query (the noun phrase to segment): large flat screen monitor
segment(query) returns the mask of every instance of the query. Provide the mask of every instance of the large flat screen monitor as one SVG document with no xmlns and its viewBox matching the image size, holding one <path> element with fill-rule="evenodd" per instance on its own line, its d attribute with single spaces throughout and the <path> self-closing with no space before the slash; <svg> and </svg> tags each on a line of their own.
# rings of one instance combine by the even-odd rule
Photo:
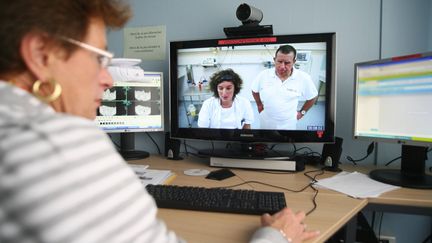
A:
<svg viewBox="0 0 432 243">
<path fill-rule="evenodd" d="M 384 169 L 371 171 L 370 176 L 374 179 L 387 183 L 406 187 L 421 188 L 432 188 L 432 176 L 425 174 L 425 163 L 428 147 L 432 145 L 432 131 L 431 127 L 432 121 L 432 53 L 422 53 L 413 55 L 370 61 L 355 64 L 354 121 L 354 137 L 368 140 L 390 142 L 402 144 L 401 163 L 401 170 Z"/>
<path fill-rule="evenodd" d="M 170 120 L 172 137 L 180 138 L 236 142 L 247 144 L 256 143 L 333 142 L 335 125 L 335 57 L 335 33 L 285 35 L 242 38 L 174 41 L 170 43 Z M 280 78 L 278 69 L 284 69 L 286 76 Z M 275 54 L 282 45 L 284 50 Z M 238 85 L 240 78 L 243 84 Z M 227 99 L 232 101 L 226 105 Z M 256 94 L 260 94 L 257 101 Z M 291 51 L 295 49 L 296 55 Z M 209 153 L 214 153 L 213 148 Z"/>
<path fill-rule="evenodd" d="M 163 101 L 163 76 L 162 72 L 147 72 L 131 67 L 126 67 L 120 69 L 113 73 L 114 83 L 113 87 L 105 91 L 102 99 L 102 103 L 97 112 L 96 123 L 105 131 L 109 133 L 121 133 L 120 138 L 120 152 L 125 159 L 137 159 L 147 157 L 149 154 L 145 151 L 140 151 L 135 149 L 135 133 L 140 132 L 156 132 L 164 130 Z"/>
</svg>

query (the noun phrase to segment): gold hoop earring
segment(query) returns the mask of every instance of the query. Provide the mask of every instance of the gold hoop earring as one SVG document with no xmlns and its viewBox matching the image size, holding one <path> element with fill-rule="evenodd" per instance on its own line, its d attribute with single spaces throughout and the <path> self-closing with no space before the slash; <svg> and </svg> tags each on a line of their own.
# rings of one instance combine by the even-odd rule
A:
<svg viewBox="0 0 432 243">
<path fill-rule="evenodd" d="M 44 96 L 40 94 L 40 87 L 44 84 L 42 81 L 38 80 L 33 84 L 32 89 L 32 93 L 37 97 L 43 101 L 47 103 L 51 102 L 55 100 L 61 95 L 62 91 L 60 84 L 59 84 L 53 79 L 49 79 L 48 84 L 50 84 L 53 88 L 54 89 L 53 91 L 50 95 Z"/>
</svg>

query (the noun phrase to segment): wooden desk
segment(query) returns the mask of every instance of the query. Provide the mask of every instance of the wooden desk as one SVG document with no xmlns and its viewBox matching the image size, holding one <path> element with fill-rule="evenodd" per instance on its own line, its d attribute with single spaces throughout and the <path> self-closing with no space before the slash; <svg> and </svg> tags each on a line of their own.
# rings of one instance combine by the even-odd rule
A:
<svg viewBox="0 0 432 243">
<path fill-rule="evenodd" d="M 247 242 L 252 234 L 260 225 L 260 216 L 192 211 L 186 210 L 160 209 L 158 215 L 168 226 L 172 230 L 191 243 L 198 242 L 236 243 Z M 271 174 L 263 172 L 231 169 L 237 176 L 221 181 L 208 180 L 201 176 L 188 176 L 183 174 L 184 169 L 201 168 L 212 170 L 217 169 L 208 166 L 208 160 L 193 158 L 178 161 L 168 160 L 159 156 L 152 155 L 149 159 L 130 162 L 135 163 L 147 164 L 154 169 L 169 169 L 178 175 L 170 184 L 183 185 L 191 185 L 209 187 L 216 187 L 234 185 L 251 179 L 277 185 L 293 188 L 300 188 L 308 184 L 308 178 L 303 173 L 291 174 Z M 367 200 L 354 199 L 338 193 L 332 192 L 320 193 L 316 198 L 317 209 L 307 217 L 305 221 L 309 228 L 322 231 L 320 236 L 309 242 L 323 242 L 328 239 L 355 216 L 360 211 L 366 206 Z M 312 202 L 313 190 L 309 189 L 300 193 L 284 192 L 287 200 L 287 205 L 295 211 L 309 211 L 313 206 Z M 283 190 L 256 184 L 247 184 L 237 188 L 250 188 L 258 190 L 279 191 Z"/>
</svg>

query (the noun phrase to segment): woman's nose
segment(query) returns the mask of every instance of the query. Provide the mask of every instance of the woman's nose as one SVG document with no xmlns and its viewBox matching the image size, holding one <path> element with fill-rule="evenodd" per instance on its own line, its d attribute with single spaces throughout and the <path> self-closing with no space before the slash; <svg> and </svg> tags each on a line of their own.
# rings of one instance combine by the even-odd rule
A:
<svg viewBox="0 0 432 243">
<path fill-rule="evenodd" d="M 106 68 L 102 69 L 99 75 L 99 82 L 104 86 L 107 88 L 111 88 L 112 87 L 114 82 L 111 75 L 110 74 Z"/>
</svg>

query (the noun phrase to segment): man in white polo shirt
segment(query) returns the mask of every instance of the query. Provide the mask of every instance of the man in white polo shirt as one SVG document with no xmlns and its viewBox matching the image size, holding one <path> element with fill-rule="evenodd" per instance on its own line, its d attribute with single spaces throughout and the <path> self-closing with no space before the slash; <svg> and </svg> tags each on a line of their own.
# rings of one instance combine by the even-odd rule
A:
<svg viewBox="0 0 432 243">
<path fill-rule="evenodd" d="M 310 75 L 294 67 L 296 59 L 296 49 L 289 45 L 282 45 L 277 50 L 274 59 L 275 67 L 261 72 L 252 83 L 251 87 L 253 96 L 256 102 L 260 116 L 261 129 L 294 130 L 296 129 L 297 120 L 301 119 L 314 104 L 318 94 L 317 90 L 311 79 Z M 297 110 L 299 99 L 307 100 L 302 107 Z"/>
</svg>

